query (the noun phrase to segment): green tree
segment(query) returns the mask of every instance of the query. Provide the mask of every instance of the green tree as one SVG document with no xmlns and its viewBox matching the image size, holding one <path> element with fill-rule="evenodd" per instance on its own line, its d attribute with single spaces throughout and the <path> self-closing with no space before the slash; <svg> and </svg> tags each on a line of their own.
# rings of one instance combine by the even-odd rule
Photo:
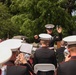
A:
<svg viewBox="0 0 76 75">
<path fill-rule="evenodd" d="M 18 29 L 17 30 L 19 29 L 20 34 L 26 35 L 27 36 L 31 38 L 33 38 L 34 35 L 37 34 L 44 32 L 45 32 L 45 24 L 50 23 L 55 24 L 55 26 L 57 25 L 61 25 L 63 28 L 63 34 L 65 35 L 69 35 L 69 32 L 73 30 L 75 26 L 73 25 L 75 24 L 70 14 L 66 11 L 65 12 L 65 8 L 63 7 L 66 3 L 65 1 L 67 0 L 12 0 L 10 7 L 9 5 L 10 12 L 14 15 L 11 19 L 12 23 L 17 26 Z M 64 2 L 64 5 L 61 4 Z"/>
<path fill-rule="evenodd" d="M 15 35 L 15 26 L 12 24 L 11 19 L 12 16 L 8 10 L 8 8 L 4 5 L 1 3 L 0 4 L 0 38 L 11 38 L 14 33 Z"/>
<path fill-rule="evenodd" d="M 59 0 L 59 2 L 60 6 L 66 10 L 66 12 L 68 12 L 71 16 L 72 11 L 75 10 L 76 10 L 76 0 Z"/>
</svg>

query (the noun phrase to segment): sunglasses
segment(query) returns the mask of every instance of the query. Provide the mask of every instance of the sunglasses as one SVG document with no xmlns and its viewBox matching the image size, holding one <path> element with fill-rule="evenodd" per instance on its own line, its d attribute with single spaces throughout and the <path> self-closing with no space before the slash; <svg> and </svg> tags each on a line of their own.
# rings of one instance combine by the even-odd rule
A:
<svg viewBox="0 0 76 75">
<path fill-rule="evenodd" d="M 48 30 L 53 30 L 53 28 L 45 28 Z"/>
</svg>

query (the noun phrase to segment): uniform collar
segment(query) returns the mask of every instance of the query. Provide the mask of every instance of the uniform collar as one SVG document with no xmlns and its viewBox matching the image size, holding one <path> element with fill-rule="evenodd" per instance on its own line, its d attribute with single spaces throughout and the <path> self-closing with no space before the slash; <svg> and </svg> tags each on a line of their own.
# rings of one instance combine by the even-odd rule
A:
<svg viewBox="0 0 76 75">
<path fill-rule="evenodd" d="M 71 59 L 76 59 L 76 56 L 72 56 Z"/>
</svg>

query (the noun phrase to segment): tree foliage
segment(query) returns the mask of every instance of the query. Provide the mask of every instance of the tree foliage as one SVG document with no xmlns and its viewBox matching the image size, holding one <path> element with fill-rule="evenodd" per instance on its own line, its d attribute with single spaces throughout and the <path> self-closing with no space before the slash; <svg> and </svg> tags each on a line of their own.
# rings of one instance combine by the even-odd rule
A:
<svg viewBox="0 0 76 75">
<path fill-rule="evenodd" d="M 32 39 L 35 34 L 39 34 L 40 33 L 45 32 L 45 24 L 51 23 L 55 25 L 55 26 L 58 25 L 62 26 L 63 28 L 63 34 L 64 36 L 69 35 L 70 32 L 75 29 L 76 25 L 75 19 L 73 18 L 72 17 L 70 13 L 73 11 L 71 10 L 75 10 L 75 8 L 74 8 L 76 4 L 75 0 L 9 0 L 11 1 L 7 0 L 6 1 L 6 3 L 5 3 L 8 8 L 11 15 L 12 15 L 10 20 L 9 23 L 11 20 L 11 23 L 13 26 L 12 35 L 19 35 L 17 34 L 25 35 L 31 38 L 29 39 Z M 70 4 L 68 6 L 68 2 L 71 3 L 71 7 Z M 11 27 L 10 24 L 9 27 Z M 70 5 L 70 8 L 69 7 Z M 70 9 L 70 12 L 69 11 Z"/>
<path fill-rule="evenodd" d="M 6 38 L 4 39 L 9 38 L 11 38 L 13 35 L 17 34 L 16 30 L 17 32 L 16 27 L 11 21 L 12 14 L 9 13 L 11 12 L 9 12 L 7 7 L 1 3 L 0 4 L 0 38 Z"/>
<path fill-rule="evenodd" d="M 12 23 L 10 23 L 10 19 L 11 15 L 9 14 L 8 9 L 4 4 L 3 6 L 1 2 L 0 5 L 0 37 L 4 37 L 9 35 L 8 34 L 10 30 L 9 31 L 10 27 L 9 25 Z"/>
<path fill-rule="evenodd" d="M 67 11 L 71 16 L 71 12 L 76 9 L 76 0 L 59 0 L 59 3 L 61 7 L 65 9 L 65 11 Z"/>
</svg>

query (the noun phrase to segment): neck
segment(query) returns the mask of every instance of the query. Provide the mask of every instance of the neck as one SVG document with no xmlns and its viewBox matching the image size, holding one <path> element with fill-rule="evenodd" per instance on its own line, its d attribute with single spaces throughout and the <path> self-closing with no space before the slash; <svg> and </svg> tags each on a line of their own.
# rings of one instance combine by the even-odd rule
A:
<svg viewBox="0 0 76 75">
<path fill-rule="evenodd" d="M 76 56 L 76 53 L 71 53 L 71 56 Z"/>
<path fill-rule="evenodd" d="M 46 45 L 42 44 L 42 47 L 48 47 Z"/>
</svg>

